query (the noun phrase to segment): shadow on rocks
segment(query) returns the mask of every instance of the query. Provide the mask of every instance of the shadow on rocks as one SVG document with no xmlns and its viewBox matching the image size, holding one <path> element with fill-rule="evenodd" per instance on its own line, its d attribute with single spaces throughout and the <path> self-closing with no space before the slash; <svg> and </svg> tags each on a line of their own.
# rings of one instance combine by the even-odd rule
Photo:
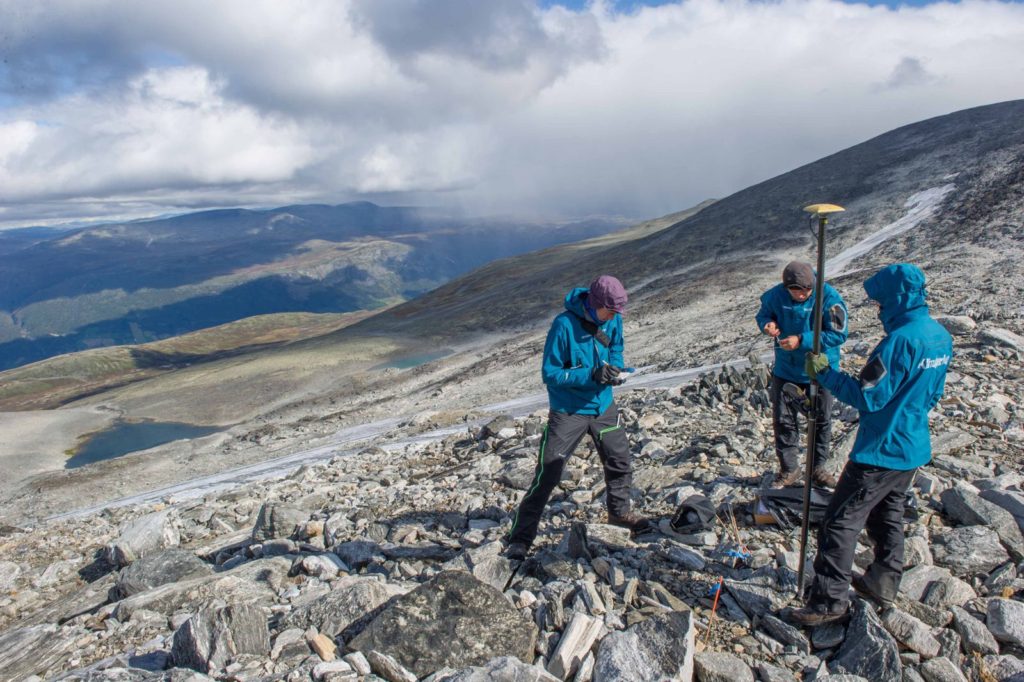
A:
<svg viewBox="0 0 1024 682">
<path fill-rule="evenodd" d="M 119 568 L 116 564 L 112 562 L 106 557 L 103 548 L 96 550 L 93 555 L 93 561 L 78 570 L 78 576 L 87 583 L 91 583 L 96 581 L 111 573 L 116 572 Z"/>
</svg>

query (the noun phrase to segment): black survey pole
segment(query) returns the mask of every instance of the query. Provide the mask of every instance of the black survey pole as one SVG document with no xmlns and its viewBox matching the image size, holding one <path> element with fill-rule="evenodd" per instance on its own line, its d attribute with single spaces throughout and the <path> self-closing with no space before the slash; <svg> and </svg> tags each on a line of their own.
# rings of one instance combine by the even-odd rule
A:
<svg viewBox="0 0 1024 682">
<path fill-rule="evenodd" d="M 810 407 L 807 420 L 804 487 L 798 575 L 798 597 L 804 599 L 806 549 L 809 531 L 810 498 L 814 463 L 814 446 L 816 438 L 819 403 L 819 388 L 816 377 L 811 377 L 809 385 L 809 395 Z M 817 258 L 814 297 L 814 308 L 813 353 L 817 354 L 821 353 L 821 339 L 823 308 L 823 294 L 825 275 L 825 230 L 828 214 L 845 210 L 838 206 L 830 204 L 814 204 L 803 209 L 817 216 L 818 220 L 817 241 Z"/>
</svg>

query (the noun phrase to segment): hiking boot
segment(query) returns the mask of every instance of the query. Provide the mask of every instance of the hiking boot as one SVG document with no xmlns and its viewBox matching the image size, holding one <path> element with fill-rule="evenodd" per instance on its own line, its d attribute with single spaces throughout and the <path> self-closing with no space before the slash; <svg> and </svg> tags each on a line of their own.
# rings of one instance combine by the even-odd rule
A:
<svg viewBox="0 0 1024 682">
<path fill-rule="evenodd" d="M 814 470 L 812 478 L 813 482 L 823 487 L 833 489 L 837 486 L 838 481 L 834 474 L 831 473 L 823 468 L 818 468 Z"/>
<path fill-rule="evenodd" d="M 627 528 L 634 534 L 638 535 L 655 530 L 655 525 L 648 519 L 630 510 L 622 515 L 614 515 L 609 512 L 607 522 L 611 525 Z"/>
<path fill-rule="evenodd" d="M 893 605 L 894 600 L 884 596 L 869 583 L 865 576 L 854 576 L 850 584 L 856 592 L 863 597 L 874 603 L 882 609 L 887 609 Z"/>
<path fill-rule="evenodd" d="M 788 613 L 787 619 L 796 624 L 807 627 L 812 627 L 834 622 L 842 621 L 848 618 L 849 612 L 849 604 L 844 604 L 831 607 L 820 603 L 793 610 Z"/>
<path fill-rule="evenodd" d="M 801 473 L 799 469 L 795 469 L 787 471 L 783 470 L 773 482 L 771 487 L 775 489 L 785 488 L 798 483 L 801 478 Z"/>
<path fill-rule="evenodd" d="M 519 542 L 511 542 L 504 550 L 503 554 L 507 559 L 515 561 L 522 561 L 526 559 L 530 549 L 529 545 Z"/>
</svg>

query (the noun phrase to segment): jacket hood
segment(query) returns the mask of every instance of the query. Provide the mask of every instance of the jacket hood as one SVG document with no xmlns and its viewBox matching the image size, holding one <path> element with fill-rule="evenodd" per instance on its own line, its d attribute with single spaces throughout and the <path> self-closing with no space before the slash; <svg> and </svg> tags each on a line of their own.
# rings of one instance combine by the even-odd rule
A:
<svg viewBox="0 0 1024 682">
<path fill-rule="evenodd" d="M 916 265 L 902 263 L 887 266 L 865 281 L 864 288 L 869 298 L 880 303 L 879 318 L 888 332 L 896 319 L 910 311 L 920 308 L 927 309 L 925 288 L 926 280 L 924 273 Z"/>
<path fill-rule="evenodd" d="M 584 287 L 578 287 L 571 290 L 566 296 L 564 302 L 565 309 L 585 320 L 589 319 L 585 311 L 584 302 L 584 298 L 588 293 L 588 289 Z"/>
</svg>

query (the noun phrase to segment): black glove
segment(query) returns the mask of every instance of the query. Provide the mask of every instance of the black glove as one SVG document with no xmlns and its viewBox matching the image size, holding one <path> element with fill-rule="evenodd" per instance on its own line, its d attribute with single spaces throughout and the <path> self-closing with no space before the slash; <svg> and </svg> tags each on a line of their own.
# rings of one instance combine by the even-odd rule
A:
<svg viewBox="0 0 1024 682">
<path fill-rule="evenodd" d="M 619 385 L 615 383 L 619 376 L 621 370 L 607 363 L 595 368 L 591 375 L 592 380 L 599 384 L 612 385 Z"/>
</svg>

